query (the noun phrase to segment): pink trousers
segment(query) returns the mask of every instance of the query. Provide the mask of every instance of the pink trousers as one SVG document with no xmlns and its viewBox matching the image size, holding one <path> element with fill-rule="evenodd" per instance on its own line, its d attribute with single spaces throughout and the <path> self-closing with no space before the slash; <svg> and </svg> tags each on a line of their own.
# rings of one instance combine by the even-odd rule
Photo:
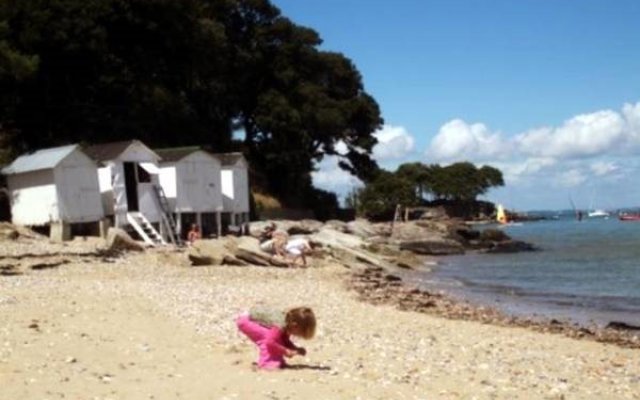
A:
<svg viewBox="0 0 640 400">
<path fill-rule="evenodd" d="M 241 314 L 236 320 L 236 324 L 239 330 L 258 346 L 259 354 L 258 363 L 258 367 L 266 369 L 273 369 L 282 368 L 285 364 L 283 353 L 276 350 L 277 346 L 272 345 L 278 340 L 280 333 L 278 327 L 269 328 L 251 320 L 247 314 Z"/>
</svg>

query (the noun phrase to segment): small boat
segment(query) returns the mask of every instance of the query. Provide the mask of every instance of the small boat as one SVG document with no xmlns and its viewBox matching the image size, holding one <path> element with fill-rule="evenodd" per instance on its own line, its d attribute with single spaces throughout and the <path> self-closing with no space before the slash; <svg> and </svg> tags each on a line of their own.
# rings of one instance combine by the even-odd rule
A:
<svg viewBox="0 0 640 400">
<path fill-rule="evenodd" d="M 591 218 L 608 218 L 610 215 L 610 213 L 606 211 L 600 209 L 596 209 L 596 210 L 591 211 L 588 213 L 588 217 Z"/>
<path fill-rule="evenodd" d="M 640 221 L 640 213 L 635 213 L 637 214 L 623 214 L 619 215 L 619 220 L 622 221 Z"/>
</svg>

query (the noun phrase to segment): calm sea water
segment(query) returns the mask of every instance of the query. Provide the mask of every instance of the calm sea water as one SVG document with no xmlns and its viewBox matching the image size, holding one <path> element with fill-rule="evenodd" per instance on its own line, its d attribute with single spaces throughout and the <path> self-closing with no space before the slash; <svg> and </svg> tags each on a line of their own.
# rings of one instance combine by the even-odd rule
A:
<svg viewBox="0 0 640 400">
<path fill-rule="evenodd" d="M 617 218 L 576 220 L 569 216 L 555 220 L 533 222 L 502 228 L 513 238 L 533 243 L 542 250 L 537 252 L 489 255 L 485 254 L 469 255 L 443 258 L 441 265 L 428 275 L 414 274 L 413 278 L 417 280 L 424 286 L 436 287 L 476 303 L 496 306 L 509 314 L 554 318 L 582 324 L 595 323 L 601 325 L 613 320 L 640 325 L 640 222 L 621 222 Z"/>
</svg>

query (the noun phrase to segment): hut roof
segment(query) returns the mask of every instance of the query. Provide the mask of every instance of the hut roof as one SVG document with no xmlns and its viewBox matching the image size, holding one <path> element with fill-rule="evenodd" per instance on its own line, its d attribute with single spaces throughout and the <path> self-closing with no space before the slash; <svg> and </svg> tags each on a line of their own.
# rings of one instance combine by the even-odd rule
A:
<svg viewBox="0 0 640 400">
<path fill-rule="evenodd" d="M 244 157 L 242 153 L 238 152 L 233 152 L 235 153 L 217 153 L 213 155 L 218 158 L 220 161 L 222 166 L 229 166 L 234 165 L 240 160 L 244 160 Z"/>
<path fill-rule="evenodd" d="M 138 141 L 134 140 L 130 140 L 128 141 L 124 141 L 93 145 L 85 148 L 85 153 L 95 160 L 99 162 L 112 160 L 117 158 L 121 154 L 131 145 Z"/>
<path fill-rule="evenodd" d="M 161 158 L 163 162 L 176 162 L 193 153 L 197 151 L 204 150 L 198 146 L 187 146 L 183 147 L 168 148 L 158 149 L 153 149 Z"/>
<path fill-rule="evenodd" d="M 42 149 L 29 154 L 22 155 L 15 160 L 9 165 L 2 169 L 2 173 L 6 175 L 21 173 L 54 168 L 64 159 L 75 150 L 79 146 L 76 144 L 58 147 Z"/>
</svg>

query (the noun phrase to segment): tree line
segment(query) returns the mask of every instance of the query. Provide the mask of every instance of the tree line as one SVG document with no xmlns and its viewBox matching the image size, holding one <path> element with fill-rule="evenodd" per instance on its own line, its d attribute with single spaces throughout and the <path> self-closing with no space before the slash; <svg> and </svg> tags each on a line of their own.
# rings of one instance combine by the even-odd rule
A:
<svg viewBox="0 0 640 400">
<path fill-rule="evenodd" d="M 354 191 L 347 196 L 347 204 L 356 209 L 361 214 L 370 218 L 389 218 L 393 213 L 397 205 L 407 207 L 431 204 L 453 204 L 460 205 L 467 211 L 475 209 L 477 197 L 486 193 L 491 188 L 505 185 L 501 171 L 491 166 L 483 166 L 479 168 L 469 162 L 459 162 L 446 166 L 435 164 L 428 165 L 418 162 L 401 164 L 394 172 L 380 170 L 376 177 L 362 188 Z"/>
<path fill-rule="evenodd" d="M 370 153 L 377 140 L 372 134 L 383 122 L 377 102 L 364 88 L 361 75 L 351 60 L 342 54 L 319 49 L 322 41 L 317 31 L 293 22 L 268 0 L 0 0 L 0 129 L 0 164 L 25 151 L 75 142 L 97 143 L 138 138 L 152 147 L 204 145 L 217 152 L 242 150 L 268 190 L 289 205 L 304 206 L 315 201 L 337 203 L 334 195 L 313 189 L 310 175 L 315 163 L 328 154 L 340 157 L 340 166 L 367 182 L 378 168 Z M 346 152 L 338 153 L 335 146 L 340 142 L 346 145 Z"/>
</svg>

